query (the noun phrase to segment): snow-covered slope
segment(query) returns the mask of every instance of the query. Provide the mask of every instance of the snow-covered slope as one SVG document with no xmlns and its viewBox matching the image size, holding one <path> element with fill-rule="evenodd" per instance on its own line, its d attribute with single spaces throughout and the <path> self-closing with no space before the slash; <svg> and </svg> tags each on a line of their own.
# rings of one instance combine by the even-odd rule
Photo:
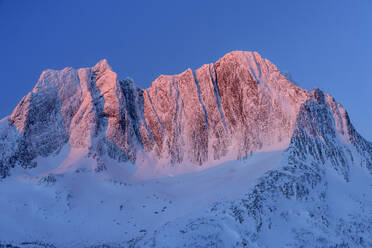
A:
<svg viewBox="0 0 372 248">
<path fill-rule="evenodd" d="M 51 175 L 40 178 L 36 176 L 24 175 L 17 177 L 11 177 L 3 182 L 0 188 L 0 204 L 1 210 L 0 239 L 5 243 L 14 243 L 40 241 L 62 247 L 85 247 L 91 245 L 108 242 L 115 243 L 123 243 L 135 238 L 151 234 L 167 223 L 199 213 L 210 207 L 214 202 L 221 201 L 233 200 L 241 195 L 261 176 L 267 171 L 277 166 L 281 156 L 281 151 L 257 154 L 244 161 L 229 161 L 219 166 L 195 173 L 157 179 L 145 180 L 118 181 L 111 178 L 104 180 L 99 173 L 79 172 L 66 173 L 62 175 Z"/>
<path fill-rule="evenodd" d="M 293 84 L 269 61 L 256 53 L 235 51 L 228 54 L 213 64 L 205 65 L 195 71 L 189 69 L 179 75 L 158 77 L 147 90 L 139 89 L 131 79 L 120 81 L 104 59 L 93 67 L 76 70 L 69 68 L 59 71 L 48 70 L 43 72 L 32 92 L 25 96 L 10 116 L 0 121 L 0 245 L 12 244 L 22 247 L 318 247 L 372 247 L 372 235 L 372 144 L 361 137 L 353 127 L 345 109 L 330 96 L 318 89 L 309 92 Z"/>
<path fill-rule="evenodd" d="M 135 244 L 139 247 L 151 247 L 155 244 L 160 247 L 372 247 L 372 176 L 371 163 L 372 159 L 371 144 L 359 136 L 350 123 L 346 113 L 331 97 L 318 90 L 314 90 L 313 96 L 301 106 L 289 148 L 285 151 L 279 167 L 269 171 L 251 188 L 247 189 L 247 193 L 232 201 L 221 202 L 192 218 L 187 218 L 166 224 L 157 232 L 147 239 L 141 239 Z M 339 116 L 333 111 L 336 107 L 339 111 Z"/>
</svg>

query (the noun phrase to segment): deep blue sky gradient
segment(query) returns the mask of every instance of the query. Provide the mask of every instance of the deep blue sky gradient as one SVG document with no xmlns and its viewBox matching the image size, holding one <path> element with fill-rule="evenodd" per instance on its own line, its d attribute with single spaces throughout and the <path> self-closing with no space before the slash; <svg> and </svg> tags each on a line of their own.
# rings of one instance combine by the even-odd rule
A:
<svg viewBox="0 0 372 248">
<path fill-rule="evenodd" d="M 148 87 L 155 78 L 161 74 L 177 74 L 188 68 L 196 69 L 203 64 L 213 62 L 228 52 L 234 50 L 245 50 L 256 51 L 273 62 L 282 70 L 290 71 L 296 81 L 303 87 L 307 89 L 318 87 L 330 93 L 346 107 L 356 128 L 368 139 L 372 141 L 372 0 L 338 0 L 290 1 L 272 0 L 212 1 L 206 0 L 170 1 L 55 1 L 26 1 L 0 0 L 0 116 L 9 115 L 21 98 L 33 88 L 41 72 L 45 69 L 61 69 L 68 66 L 76 68 L 92 66 L 102 58 L 107 58 L 108 62 L 121 78 L 132 77 L 140 87 Z"/>
</svg>

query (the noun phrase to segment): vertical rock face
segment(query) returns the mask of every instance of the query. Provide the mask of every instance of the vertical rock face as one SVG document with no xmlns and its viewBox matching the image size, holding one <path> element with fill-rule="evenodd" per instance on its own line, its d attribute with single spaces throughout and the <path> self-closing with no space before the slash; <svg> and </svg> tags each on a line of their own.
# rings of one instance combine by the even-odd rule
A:
<svg viewBox="0 0 372 248">
<path fill-rule="evenodd" d="M 345 111 L 332 97 L 317 90 L 311 93 L 293 84 L 269 61 L 256 53 L 236 51 L 226 55 L 214 64 L 207 64 L 194 71 L 189 69 L 180 74 L 172 76 L 161 76 L 155 80 L 149 88 L 144 90 L 140 89 L 129 79 L 120 81 L 104 59 L 93 67 L 76 70 L 69 68 L 60 71 L 48 70 L 43 73 L 33 90 L 23 98 L 10 117 L 2 121 L 1 146 L 4 154 L 1 159 L 2 176 L 9 174 L 9 168 L 19 164 L 24 167 L 35 166 L 35 158 L 56 153 L 67 143 L 74 149 L 81 149 L 101 163 L 104 155 L 119 161 L 129 161 L 136 163 L 138 157 L 151 157 L 153 162 L 164 167 L 173 167 L 179 164 L 212 165 L 224 160 L 241 158 L 256 152 L 283 149 L 289 145 L 300 108 L 310 98 L 324 105 L 333 116 L 338 133 L 347 141 L 364 147 L 368 146 L 352 127 Z M 15 144 L 10 149 L 9 142 Z"/>
<path fill-rule="evenodd" d="M 334 98 L 318 89 L 314 89 L 310 98 L 301 106 L 291 140 L 289 150 L 293 152 L 290 154 L 306 163 L 308 157 L 321 165 L 328 164 L 348 181 L 349 177 L 350 165 L 356 164 L 360 163 L 361 166 L 367 168 L 372 175 L 372 144 L 358 134 L 352 125 L 345 109 L 339 104 L 335 102 Z"/>
<path fill-rule="evenodd" d="M 235 143 L 233 147 L 238 148 L 238 157 L 242 157 L 250 153 L 265 149 L 282 144 L 283 147 L 288 146 L 297 114 L 300 106 L 308 97 L 308 93 L 292 84 L 280 73 L 276 67 L 267 60 L 260 57 L 257 53 L 241 52 L 233 52 L 224 57 L 216 63 L 217 84 L 220 92 L 222 109 L 225 114 L 227 126 Z"/>
<path fill-rule="evenodd" d="M 40 242 L 29 242 L 35 237 L 47 237 L 32 225 L 25 229 L 13 224 L 9 232 L 7 223 L 23 219 L 40 220 L 43 225 L 62 226 L 60 230 L 80 230 L 82 222 L 88 225 L 87 217 L 92 218 L 93 209 L 103 210 L 104 203 L 96 197 L 104 192 L 119 198 L 107 205 L 114 215 L 97 215 L 109 229 L 102 237 L 101 227 L 94 238 L 90 227 L 88 236 L 78 234 L 75 246 L 64 240 L 71 247 L 90 247 L 105 246 L 105 238 L 114 246 L 113 237 L 130 237 L 127 243 L 120 241 L 117 246 L 140 247 L 156 247 L 171 244 L 178 247 L 372 247 L 372 195 L 370 190 L 372 171 L 372 144 L 364 139 L 354 128 L 345 109 L 330 95 L 318 89 L 309 92 L 291 83 L 273 64 L 256 53 L 238 51 L 229 53 L 215 63 L 205 65 L 194 71 L 189 69 L 178 75 L 158 77 L 146 90 L 139 89 L 131 79 L 120 80 L 104 59 L 91 68 L 74 69 L 68 68 L 61 71 L 48 70 L 43 73 L 33 90 L 23 98 L 10 116 L 0 120 L 0 179 L 11 175 L 13 167 L 34 168 L 41 157 L 64 156 L 64 146 L 70 146 L 70 152 L 57 169 L 31 178 L 38 180 L 38 187 L 31 187 L 27 176 L 24 188 L 16 186 L 17 180 L 4 180 L 2 209 L 15 209 L 4 221 L 5 236 L 13 230 L 18 238 L 21 229 L 27 239 L 19 242 L 22 247 Z M 73 164 L 68 164 L 70 155 L 82 154 L 83 160 L 72 160 L 78 165 L 88 157 L 97 161 L 92 163 L 96 172 L 109 168 L 116 173 L 128 173 L 110 159 L 122 162 L 127 161 L 153 176 L 159 171 L 169 175 L 173 168 L 191 168 L 196 170 L 232 159 L 238 159 L 259 151 L 271 151 L 286 148 L 280 155 L 281 161 L 267 160 L 250 164 L 244 160 L 239 162 L 239 168 L 232 163 L 223 165 L 217 174 L 205 173 L 149 181 L 128 187 L 116 186 L 115 177 L 109 177 L 109 183 L 92 190 L 91 186 L 99 183 L 90 179 L 108 178 L 90 174 L 86 177 L 74 173 L 65 177 L 54 175 Z M 223 181 L 223 188 L 229 179 L 227 194 L 235 195 L 230 200 L 218 197 L 216 202 L 208 202 L 208 209 L 194 208 L 183 213 L 181 208 L 200 204 L 195 199 L 176 204 L 186 190 L 194 198 L 194 193 L 200 189 L 202 198 L 209 198 L 210 188 Z M 140 198 L 132 197 L 143 194 L 154 207 L 140 213 L 150 217 L 151 223 L 160 220 L 161 226 L 154 225 L 154 230 L 143 229 L 143 221 L 130 223 L 136 215 L 133 209 L 146 206 Z M 162 189 L 174 186 L 179 189 L 168 207 L 163 205 L 168 199 L 155 195 Z M 195 189 L 195 180 L 189 185 L 184 183 L 202 175 L 208 175 L 206 186 Z M 119 220 L 123 220 L 131 236 L 124 236 Z M 242 175 L 236 183 L 228 170 Z M 89 189 L 74 192 L 80 183 Z M 77 226 L 70 224 L 71 217 L 77 217 Z M 234 192 L 237 184 L 245 193 Z M 149 184 L 156 194 L 150 198 Z M 256 169 L 259 173 L 259 178 L 251 177 Z M 41 243 L 39 245 L 56 247 L 52 244 Z M 161 214 L 157 211 L 159 206 L 164 206 Z M 158 218 L 150 215 L 153 208 Z M 216 181 L 216 176 L 224 175 L 220 181 Z M 37 201 L 49 204 L 38 206 Z M 83 202 L 80 213 L 77 205 Z M 174 195 L 166 191 L 160 195 Z M 49 190 L 41 187 L 54 185 Z M 252 170 L 239 170 L 251 166 Z M 55 205 L 44 199 L 56 201 Z M 25 192 L 33 193 L 25 198 Z M 97 208 L 87 203 L 98 204 Z M 265 163 L 276 164 L 269 167 Z M 94 201 L 89 201 L 89 193 Z M 23 192 L 27 187 L 32 190 Z M 51 212 L 45 211 L 51 206 Z M 57 159 L 51 158 L 53 164 Z M 256 167 L 263 165 L 266 169 Z"/>
<path fill-rule="evenodd" d="M 69 68 L 59 71 L 48 70 L 43 72 L 38 82 L 32 91 L 24 97 L 8 119 L 3 120 L 3 137 L 2 142 L 8 142 L 5 136 L 9 129 L 16 134 L 14 140 L 16 147 L 12 149 L 12 156 L 4 155 L 2 159 L 3 167 L 14 167 L 17 163 L 24 167 L 36 166 L 34 159 L 38 156 L 46 157 L 60 150 L 68 142 L 72 149 L 79 149 L 86 150 L 87 155 L 94 157 L 100 162 L 100 157 L 105 154 L 120 161 L 135 161 L 136 150 L 142 139 L 140 133 L 143 118 L 140 109 L 143 104 L 142 92 L 130 80 L 120 81 L 104 59 L 94 67 L 75 70 Z M 8 173 L 3 172 L 3 177 Z"/>
<path fill-rule="evenodd" d="M 254 152 L 288 146 L 299 107 L 309 96 L 308 92 L 294 85 L 285 78 L 273 64 L 262 58 L 257 53 L 243 52 L 231 52 L 214 64 L 205 65 L 195 71 L 189 69 L 177 76 L 162 76 L 155 80 L 149 89 L 145 90 L 145 118 L 155 139 L 154 149 L 159 157 L 170 157 L 171 163 L 178 163 L 188 161 L 201 165 L 208 162 L 219 161 L 223 159 L 234 159 L 243 157 Z"/>
<path fill-rule="evenodd" d="M 288 149 L 283 153 L 281 165 L 265 173 L 252 188 L 247 188 L 247 193 L 232 201 L 224 201 L 213 204 L 208 210 L 198 215 L 168 222 L 147 237 L 139 239 L 135 247 L 154 247 L 172 243 L 176 247 L 193 247 L 197 245 L 204 247 L 372 247 L 372 204 L 369 200 L 370 192 L 372 145 L 361 137 L 352 126 L 346 112 L 341 105 L 337 104 L 331 96 L 316 88 L 313 92 L 309 92 L 308 99 L 300 105 L 293 127 L 292 137 Z"/>
<path fill-rule="evenodd" d="M 11 167 L 18 163 L 27 167 L 34 164 L 32 160 L 39 156 L 45 157 L 54 152 L 59 150 L 68 140 L 71 133 L 69 127 L 74 116 L 81 102 L 81 91 L 76 71 L 70 68 L 67 68 L 61 71 L 54 71 L 50 70 L 43 72 L 38 82 L 32 91 L 23 98 L 9 118 L 10 125 L 16 129 L 19 137 L 17 142 L 19 143 L 12 160 Z"/>
</svg>

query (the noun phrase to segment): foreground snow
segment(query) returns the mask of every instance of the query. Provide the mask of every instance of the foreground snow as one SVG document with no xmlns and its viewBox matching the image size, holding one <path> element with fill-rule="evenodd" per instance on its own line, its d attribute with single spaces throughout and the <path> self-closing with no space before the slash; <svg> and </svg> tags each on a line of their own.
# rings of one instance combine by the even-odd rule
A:
<svg viewBox="0 0 372 248">
<path fill-rule="evenodd" d="M 65 246 L 80 246 L 105 242 L 120 242 L 144 234 L 153 232 L 165 224 L 180 218 L 189 218 L 200 214 L 217 202 L 231 201 L 242 195 L 266 172 L 278 166 L 282 151 L 266 153 L 259 153 L 240 161 L 229 161 L 215 167 L 198 172 L 170 177 L 148 180 L 124 179 L 119 181 L 106 179 L 103 174 L 90 171 L 64 173 L 46 176 L 46 171 L 42 172 L 38 175 L 31 170 L 17 172 L 17 176 L 8 178 L 2 182 L 0 189 L 0 205 L 2 222 L 7 224 L 0 224 L 0 241 L 7 243 L 15 243 L 41 240 L 46 243 Z"/>
<path fill-rule="evenodd" d="M 124 177 L 113 179 L 105 172 L 95 172 L 88 168 L 56 174 L 34 170 L 18 170 L 16 175 L 2 181 L 0 189 L 0 206 L 1 212 L 0 235 L 0 244 L 10 244 L 20 247 L 231 247 L 370 247 L 372 243 L 372 177 L 370 172 L 365 166 L 351 166 L 347 173 L 347 179 L 327 162 L 323 165 L 317 164 L 307 155 L 303 165 L 294 154 L 300 149 L 296 146 L 287 150 L 255 154 L 242 160 L 230 161 L 202 171 L 174 176 L 146 180 L 133 177 Z M 356 165 L 364 159 L 350 145 L 344 148 L 350 150 Z M 297 163 L 294 167 L 288 166 L 289 161 Z M 59 171 L 51 168 L 53 172 Z"/>
</svg>

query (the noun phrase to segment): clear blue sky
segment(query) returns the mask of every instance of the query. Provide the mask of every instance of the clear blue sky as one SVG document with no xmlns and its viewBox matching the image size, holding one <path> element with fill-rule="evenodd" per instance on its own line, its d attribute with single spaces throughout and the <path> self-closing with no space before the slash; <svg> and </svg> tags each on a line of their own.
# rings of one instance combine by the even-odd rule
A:
<svg viewBox="0 0 372 248">
<path fill-rule="evenodd" d="M 24 95 L 32 89 L 43 69 L 61 69 L 68 66 L 77 68 L 91 66 L 103 58 L 107 58 L 109 63 L 121 78 L 132 77 L 140 87 L 147 87 L 159 74 L 173 74 L 182 72 L 187 68 L 195 69 L 203 64 L 215 61 L 226 53 L 233 50 L 254 50 L 275 63 L 282 70 L 290 71 L 294 78 L 303 87 L 309 89 L 318 87 L 330 93 L 346 107 L 356 128 L 368 139 L 372 141 L 372 0 L 328 0 L 298 1 L 264 0 L 220 1 L 216 0 L 180 1 L 108 1 L 56 1 L 0 0 L 0 116 L 8 115 Z"/>
</svg>

